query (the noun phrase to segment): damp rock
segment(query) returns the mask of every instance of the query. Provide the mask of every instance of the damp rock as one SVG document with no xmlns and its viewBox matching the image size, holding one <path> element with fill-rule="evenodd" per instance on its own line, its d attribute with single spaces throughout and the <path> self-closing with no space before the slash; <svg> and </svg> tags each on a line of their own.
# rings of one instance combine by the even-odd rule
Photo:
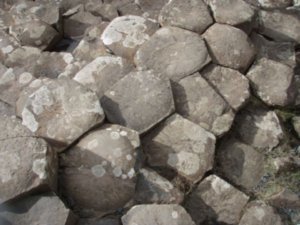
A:
<svg viewBox="0 0 300 225">
<path fill-rule="evenodd" d="M 201 75 L 209 82 L 230 105 L 233 109 L 238 110 L 246 104 L 251 95 L 250 91 L 250 87 L 248 79 L 242 74 L 239 71 L 224 67 L 212 64 L 201 71 Z"/>
<path fill-rule="evenodd" d="M 244 72 L 248 68 L 252 62 L 255 56 L 256 52 L 255 48 L 253 44 L 249 38 L 246 33 L 239 29 L 228 25 L 216 23 L 210 27 L 206 31 L 203 36 L 206 41 L 212 57 L 213 62 L 217 64 Z"/>
<path fill-rule="evenodd" d="M 238 224 L 243 209 L 247 203 L 249 199 L 249 197 L 225 181 L 215 175 L 210 175 L 201 182 L 191 194 L 187 200 L 185 206 L 186 209 L 196 223 L 196 224 L 209 223 Z"/>
<path fill-rule="evenodd" d="M 73 142 L 83 134 L 95 126 L 101 123 L 105 117 L 98 98 L 95 93 L 74 81 L 66 78 L 61 78 L 55 80 L 45 79 L 41 86 L 31 94 L 27 98 L 21 113 L 23 122 L 24 125 L 38 136 L 45 138 L 49 141 L 60 151 Z"/>
<path fill-rule="evenodd" d="M 133 225 L 137 224 L 142 225 L 152 224 L 169 225 L 195 225 L 190 216 L 185 210 L 182 206 L 173 204 L 169 205 L 159 205 L 153 204 L 151 205 L 140 205 L 132 207 L 122 218 L 123 225 Z"/>
<path fill-rule="evenodd" d="M 285 106 L 292 105 L 295 101 L 296 93 L 296 89 L 294 81 L 294 73 L 292 68 L 286 65 L 268 59 L 262 58 L 251 67 L 247 74 L 247 77 L 250 81 L 250 83 L 255 94 L 267 104 L 271 106 Z"/>
<path fill-rule="evenodd" d="M 211 170 L 213 166 L 214 160 L 215 144 L 216 140 L 215 136 L 198 125 L 193 123 L 179 115 L 175 114 L 162 123 L 143 138 L 143 148 L 147 156 L 149 165 L 155 167 L 162 169 L 171 169 L 191 183 L 195 183 L 201 179 L 207 171 Z"/>
<path fill-rule="evenodd" d="M 116 123 L 128 127 L 137 131 L 140 133 L 144 133 L 168 116 L 174 111 L 174 104 L 170 81 L 158 77 L 150 71 L 131 72 L 109 89 L 101 99 L 101 103 L 102 105 L 108 120 L 112 123 Z M 130 88 L 131 92 L 127 92 Z"/>
<path fill-rule="evenodd" d="M 156 32 L 150 39 L 150 40 L 140 47 L 135 56 L 134 60 L 138 68 L 142 70 L 152 70 L 161 76 L 169 78 L 174 81 L 177 81 L 201 69 L 211 61 L 210 57 L 203 39 L 196 33 L 179 28 L 173 27 L 163 27 Z"/>
<path fill-rule="evenodd" d="M 213 23 L 213 20 L 208 9 L 207 5 L 201 0 L 196 1 L 192 0 L 186 1 L 175 0 L 171 0 L 163 7 L 160 13 L 159 18 L 159 22 L 164 26 L 173 26 L 178 27 L 196 32 L 200 34 L 204 32 L 207 27 Z"/>
<path fill-rule="evenodd" d="M 153 170 L 144 168 L 140 169 L 137 179 L 135 199 L 138 203 L 147 204 L 180 204 L 184 198 L 184 194 L 169 181 L 165 178 L 161 176 Z"/>
<path fill-rule="evenodd" d="M 51 190 L 55 191 L 57 183 L 57 155 L 43 139 L 35 137 L 27 128 L 22 125 L 20 120 L 15 117 L 3 116 L 1 114 L 0 125 L 1 132 L 0 137 L 0 195 L 0 204 L 14 199 L 27 194 L 39 191 Z"/>
<path fill-rule="evenodd" d="M 192 76 L 189 76 L 182 79 L 177 83 L 173 85 L 173 89 L 176 109 L 177 112 L 184 117 L 199 125 L 203 128 L 211 132 L 217 136 L 220 136 L 226 133 L 230 128 L 232 124 L 234 117 L 234 113 L 229 105 L 209 84 L 198 72 Z"/>
<path fill-rule="evenodd" d="M 138 48 L 144 43 L 149 40 L 151 35 L 159 28 L 158 24 L 142 17 L 131 15 L 126 15 L 128 16 L 123 16 L 115 18 L 105 29 L 101 36 L 101 38 L 105 46 L 106 46 L 116 55 L 132 60 L 135 53 Z"/>
<path fill-rule="evenodd" d="M 250 146 L 243 143 L 234 138 L 230 138 L 232 139 L 225 140 L 221 142 L 220 146 L 217 150 L 217 158 L 218 170 L 222 175 L 228 179 L 233 183 L 238 186 L 242 187 L 250 192 L 259 183 L 262 178 L 264 174 L 264 156 Z"/>
<path fill-rule="evenodd" d="M 90 63 L 84 67 L 75 75 L 73 79 L 78 82 L 84 85 L 97 93 L 98 97 L 101 98 L 107 90 L 108 90 L 116 83 L 135 68 L 128 60 L 117 56 L 101 56 L 103 57 L 98 57 Z"/>
<path fill-rule="evenodd" d="M 83 138 L 73 147 L 61 155 L 61 165 L 63 169 L 61 177 L 61 182 L 63 194 L 77 213 L 84 217 L 98 216 L 113 212 L 125 206 L 134 196 L 136 181 L 136 177 L 135 166 L 137 153 L 136 148 L 140 146 L 138 133 L 134 131 L 124 127 L 116 125 L 105 125 L 89 133 Z"/>
<path fill-rule="evenodd" d="M 78 219 L 72 211 L 66 207 L 62 201 L 58 197 L 53 194 L 47 194 L 43 195 L 40 195 L 23 198 L 12 204 L 5 205 L 5 210 L 1 210 L 0 215 L 0 222 L 3 222 L 3 224 L 13 224 L 11 225 L 20 224 L 41 224 L 64 225 L 76 225 L 77 219 Z"/>
</svg>

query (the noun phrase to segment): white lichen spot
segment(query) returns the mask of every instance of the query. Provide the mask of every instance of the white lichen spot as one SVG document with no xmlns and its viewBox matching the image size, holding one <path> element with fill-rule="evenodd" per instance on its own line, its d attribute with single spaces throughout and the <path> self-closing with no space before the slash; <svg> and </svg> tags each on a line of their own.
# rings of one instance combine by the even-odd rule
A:
<svg viewBox="0 0 300 225">
<path fill-rule="evenodd" d="M 261 208 L 258 208 L 257 206 L 256 210 L 256 214 L 255 214 L 258 220 L 261 221 L 262 221 L 265 215 L 265 211 Z"/>
<path fill-rule="evenodd" d="M 33 88 L 37 88 L 37 87 L 41 86 L 42 82 L 41 80 L 37 79 L 33 81 L 32 81 L 29 86 L 29 87 Z"/>
<path fill-rule="evenodd" d="M 117 157 L 121 157 L 122 155 L 122 149 L 121 148 L 117 148 L 113 150 L 113 155 Z"/>
<path fill-rule="evenodd" d="M 112 171 L 115 177 L 120 177 L 122 174 L 122 169 L 121 168 L 117 166 L 117 167 L 114 168 L 113 171 Z"/>
<path fill-rule="evenodd" d="M 228 188 L 229 190 L 231 186 L 227 182 L 222 180 L 218 177 L 214 176 L 213 181 L 212 179 L 211 185 L 213 189 L 217 194 L 221 194 L 227 191 L 228 191 Z"/>
<path fill-rule="evenodd" d="M 101 177 L 105 175 L 106 171 L 104 167 L 102 167 L 104 166 L 99 164 L 94 166 L 91 168 L 91 170 L 92 174 L 97 177 Z"/>
<path fill-rule="evenodd" d="M 47 177 L 47 173 L 46 169 L 47 165 L 47 162 L 45 158 L 41 159 L 37 159 L 33 162 L 32 171 L 39 176 L 40 179 L 46 179 Z"/>
<path fill-rule="evenodd" d="M 8 68 L 10 69 L 7 69 L 5 73 L 1 76 L 0 74 L 0 85 L 3 84 L 5 84 L 14 80 L 15 79 L 15 75 L 12 68 Z"/>
<path fill-rule="evenodd" d="M 171 214 L 173 219 L 177 219 L 178 217 L 179 216 L 177 211 L 173 211 L 172 214 Z"/>
<path fill-rule="evenodd" d="M 199 171 L 200 165 L 201 163 L 198 155 L 193 153 L 187 152 L 180 152 L 176 154 L 172 153 L 169 154 L 167 162 L 168 164 L 179 172 L 186 175 L 193 175 Z"/>
<path fill-rule="evenodd" d="M 120 134 L 122 136 L 127 136 L 128 132 L 126 131 L 121 131 Z"/>
<path fill-rule="evenodd" d="M 99 140 L 95 139 L 91 141 L 87 144 L 88 149 L 93 149 L 97 147 L 98 145 L 98 141 Z"/>
<path fill-rule="evenodd" d="M 118 132 L 114 131 L 110 133 L 110 136 L 112 140 L 118 140 L 120 138 L 120 134 Z"/>
<path fill-rule="evenodd" d="M 44 110 L 44 107 L 47 106 L 52 106 L 50 105 L 54 104 L 54 99 L 52 98 L 50 90 L 46 87 L 48 86 L 42 86 L 32 94 L 29 96 L 31 100 L 31 104 L 32 106 L 33 112 L 37 115 L 41 114 Z"/>
<path fill-rule="evenodd" d="M 22 124 L 27 127 L 27 128 L 33 132 L 36 132 L 38 129 L 39 125 L 34 116 L 27 108 L 24 108 L 22 112 Z"/>
<path fill-rule="evenodd" d="M 7 54 L 13 51 L 14 47 L 13 49 L 13 46 L 9 45 L 5 47 L 4 47 L 1 49 L 4 54 Z"/>
<path fill-rule="evenodd" d="M 111 91 L 108 93 L 112 96 L 115 96 L 115 91 Z"/>
<path fill-rule="evenodd" d="M 126 154 L 126 158 L 129 162 L 130 161 L 134 158 L 129 154 L 127 156 Z"/>
<path fill-rule="evenodd" d="M 134 168 L 131 168 L 129 172 L 127 174 L 130 179 L 134 177 L 135 176 L 135 172 Z"/>
<path fill-rule="evenodd" d="M 68 64 L 72 63 L 74 59 L 72 55 L 73 54 L 67 53 L 66 52 L 63 56 L 63 58 L 66 63 L 67 64 Z"/>
<path fill-rule="evenodd" d="M 30 73 L 26 72 L 25 72 L 21 74 L 19 78 L 19 83 L 24 84 L 24 85 L 29 83 L 33 78 L 33 77 Z"/>
</svg>

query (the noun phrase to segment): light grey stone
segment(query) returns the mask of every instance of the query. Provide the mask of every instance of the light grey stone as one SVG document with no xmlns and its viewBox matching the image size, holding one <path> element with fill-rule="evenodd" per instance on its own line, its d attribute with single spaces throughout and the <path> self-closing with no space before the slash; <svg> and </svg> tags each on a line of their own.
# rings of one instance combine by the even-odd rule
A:
<svg viewBox="0 0 300 225">
<path fill-rule="evenodd" d="M 143 16 L 146 18 L 149 18 L 157 21 L 158 19 L 159 14 L 161 10 L 168 2 L 168 0 L 139 0 L 135 1 L 139 6 L 144 13 L 143 12 Z"/>
</svg>

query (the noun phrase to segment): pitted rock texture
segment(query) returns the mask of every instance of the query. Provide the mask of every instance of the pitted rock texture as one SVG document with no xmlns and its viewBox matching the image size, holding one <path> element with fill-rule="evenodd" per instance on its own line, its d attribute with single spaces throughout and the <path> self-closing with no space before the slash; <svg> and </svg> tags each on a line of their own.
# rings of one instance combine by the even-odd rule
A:
<svg viewBox="0 0 300 225">
<path fill-rule="evenodd" d="M 64 195 L 72 203 L 75 211 L 84 217 L 103 215 L 113 212 L 122 207 L 134 197 L 136 178 L 135 166 L 137 153 L 136 149 L 140 144 L 137 132 L 117 125 L 106 125 L 89 133 L 83 138 L 72 148 L 61 155 L 61 165 L 63 169 L 61 180 Z"/>
</svg>

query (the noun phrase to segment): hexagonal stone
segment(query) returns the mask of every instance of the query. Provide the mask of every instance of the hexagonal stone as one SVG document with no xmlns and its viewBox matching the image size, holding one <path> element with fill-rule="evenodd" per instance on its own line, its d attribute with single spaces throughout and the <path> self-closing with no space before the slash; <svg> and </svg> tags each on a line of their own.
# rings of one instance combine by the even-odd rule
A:
<svg viewBox="0 0 300 225">
<path fill-rule="evenodd" d="M 101 100 L 101 103 L 105 111 L 106 116 L 111 123 L 117 123 L 135 130 L 140 133 L 144 133 L 169 115 L 174 111 L 174 102 L 170 82 L 167 80 L 159 78 L 149 71 L 140 71 L 136 72 L 133 72 L 124 77 L 105 93 Z"/>
<path fill-rule="evenodd" d="M 9 33 L 13 36 L 23 45 L 31 46 L 41 48 L 39 49 L 44 50 L 52 47 L 60 39 L 60 35 L 59 34 L 54 28 L 44 22 L 40 20 L 32 20 L 30 21 L 26 21 L 22 23 L 13 25 L 10 28 Z"/>
<path fill-rule="evenodd" d="M 241 108 L 246 103 L 250 96 L 249 81 L 244 75 L 237 71 L 232 69 L 212 64 L 201 71 L 201 74 L 222 96 L 230 105 L 233 109 L 237 110 Z"/>
<path fill-rule="evenodd" d="M 299 43 L 300 43 L 300 35 L 299 31 L 300 27 L 300 18 L 297 14 L 292 11 L 281 11 L 277 10 L 269 11 L 265 11 L 261 10 L 259 14 L 259 19 L 260 23 L 259 30 L 260 33 L 273 39 L 277 41 L 293 41 Z"/>
<path fill-rule="evenodd" d="M 226 1 L 210 0 L 206 0 L 210 7 L 212 11 L 214 17 L 217 23 L 232 25 L 241 29 L 248 33 L 249 31 L 250 33 L 256 14 L 256 13 L 252 6 L 242 0 L 232 0 Z"/>
<path fill-rule="evenodd" d="M 228 25 L 224 25 L 215 23 L 214 25 L 210 27 L 203 35 L 208 45 L 214 63 L 227 67 L 238 70 L 242 72 L 246 70 L 252 62 L 255 56 L 256 52 L 253 44 L 246 34 L 241 30 L 237 28 Z"/>
<path fill-rule="evenodd" d="M 237 224 L 239 220 L 244 207 L 247 204 L 249 197 L 235 188 L 225 181 L 215 175 L 211 175 L 202 181 L 192 193 L 186 202 L 185 207 L 190 214 L 194 221 L 198 224 L 203 224 L 210 223 L 215 224 L 219 223 L 223 224 Z"/>
<path fill-rule="evenodd" d="M 278 62 L 273 61 L 268 59 L 262 58 L 251 67 L 247 74 L 247 77 L 250 81 L 250 83 L 255 94 L 261 98 L 266 104 L 273 106 L 284 106 L 291 105 L 295 102 L 296 94 L 296 88 L 294 80 L 294 73 L 292 68 L 288 66 Z"/>
<path fill-rule="evenodd" d="M 87 131 L 96 125 L 102 122 L 104 118 L 104 114 L 96 94 L 85 87 L 72 80 L 65 78 L 61 78 L 56 80 L 44 79 L 42 83 L 27 99 L 21 113 L 22 115 L 23 124 L 29 128 L 33 132 L 37 135 L 45 138 L 60 150 L 63 149 L 74 141 Z"/>
<path fill-rule="evenodd" d="M 261 7 L 267 9 L 284 8 L 288 7 L 293 5 L 293 0 L 257 0 L 260 6 Z"/>
<path fill-rule="evenodd" d="M 217 151 L 217 158 L 218 170 L 221 174 L 232 182 L 236 185 L 244 188 L 250 192 L 259 182 L 264 174 L 264 156 L 250 146 L 243 143 L 233 138 L 230 139 L 222 141 Z"/>
<path fill-rule="evenodd" d="M 168 2 L 168 0 L 137 0 L 139 1 L 135 1 L 144 13 L 143 14 L 144 17 L 153 19 L 157 21 L 158 19 L 159 14 L 161 10 Z"/>
<path fill-rule="evenodd" d="M 201 0 L 195 1 L 191 0 L 185 1 L 175 0 L 171 0 L 163 7 L 160 13 L 159 18 L 159 22 L 164 26 L 174 26 L 193 31 L 199 33 L 203 33 L 207 27 L 213 23 L 213 20 L 208 9 L 207 5 Z"/>
<path fill-rule="evenodd" d="M 105 29 L 101 36 L 101 38 L 105 46 L 106 46 L 116 55 L 121 56 L 125 58 L 132 59 L 137 49 L 150 38 L 151 35 L 158 29 L 159 25 L 156 23 L 142 17 L 131 15 L 123 16 L 115 18 Z"/>
<path fill-rule="evenodd" d="M 0 134 L 0 204 L 2 203 L 32 192 L 44 190 L 56 190 L 57 158 L 56 153 L 52 150 L 44 140 L 33 136 L 33 135 L 26 127 L 22 126 L 21 121 L 13 117 L 4 116 L 0 115 L 0 129 L 2 130 Z"/>
<path fill-rule="evenodd" d="M 138 178 L 137 180 L 135 200 L 139 203 L 144 204 L 149 204 L 153 203 L 162 204 L 180 204 L 184 198 L 184 194 L 176 188 L 173 184 L 163 177 L 151 169 L 146 169 L 144 168 L 139 170 Z"/>
<path fill-rule="evenodd" d="M 211 60 L 204 41 L 198 34 L 180 28 L 172 27 L 163 27 L 156 32 L 144 45 L 140 47 L 135 56 L 134 60 L 136 64 L 140 69 L 145 70 L 149 69 L 154 71 L 162 76 L 166 76 L 174 81 L 177 81 L 199 70 L 209 63 Z"/>
<path fill-rule="evenodd" d="M 208 82 L 197 73 L 191 76 L 184 78 L 174 85 L 173 88 L 176 110 L 179 114 L 213 133 L 218 136 L 220 136 L 227 132 L 230 128 L 232 124 L 234 117 L 233 111 L 227 102 L 210 86 Z"/>
<path fill-rule="evenodd" d="M 78 82 L 84 85 L 92 90 L 96 92 L 99 98 L 103 96 L 105 92 L 109 89 L 122 78 L 135 68 L 128 60 L 117 56 L 104 56 L 97 58 L 87 65 L 75 75 L 73 79 Z"/>
<path fill-rule="evenodd" d="M 5 205 L 3 210 L 1 210 L 0 215 L 0 224 L 11 224 L 13 225 L 18 224 L 41 224 L 64 225 L 76 225 L 77 217 L 70 211 L 72 210 L 67 209 L 63 202 L 57 197 L 49 194 L 50 195 L 38 196 L 33 196 L 25 198 L 11 204 Z"/>
<path fill-rule="evenodd" d="M 236 130 L 242 141 L 246 143 L 255 148 L 264 148 L 271 149 L 278 145 L 281 140 L 282 140 L 283 136 L 283 131 L 279 120 L 275 112 L 262 108 L 249 106 L 238 114 L 236 118 Z"/>
<path fill-rule="evenodd" d="M 201 127 L 176 114 L 169 118 L 148 134 L 143 139 L 143 148 L 148 158 L 148 163 L 153 167 L 171 169 L 175 171 L 175 172 L 189 181 L 194 183 L 200 180 L 206 172 L 213 168 L 215 144 L 216 139 L 214 135 L 208 132 Z"/>
<path fill-rule="evenodd" d="M 249 204 L 246 209 L 244 214 L 241 219 L 239 225 L 255 225 L 259 224 L 272 225 L 282 225 L 284 224 L 279 214 L 277 214 L 275 209 L 261 202 L 257 201 L 249 203 Z"/>
<path fill-rule="evenodd" d="M 167 225 L 195 225 L 190 216 L 181 205 L 157 205 L 153 204 L 151 205 L 141 205 L 135 206 L 128 211 L 122 218 L 123 225 L 133 225 L 137 224 L 142 225 L 154 224 Z"/>
<path fill-rule="evenodd" d="M 256 47 L 258 51 L 258 53 L 256 59 L 267 58 L 287 65 L 293 68 L 294 67 L 296 66 L 295 44 L 291 42 L 286 42 L 270 41 L 263 37 L 263 36 L 253 32 L 251 35 L 251 39 Z"/>
<path fill-rule="evenodd" d="M 134 197 L 136 180 L 135 178 L 136 148 L 140 145 L 138 133 L 127 128 L 116 125 L 106 125 L 89 133 L 67 152 L 61 155 L 61 165 L 63 169 L 61 177 L 61 183 L 64 196 L 68 199 L 74 210 L 82 216 L 98 216 L 113 212 L 122 207 Z"/>
</svg>

